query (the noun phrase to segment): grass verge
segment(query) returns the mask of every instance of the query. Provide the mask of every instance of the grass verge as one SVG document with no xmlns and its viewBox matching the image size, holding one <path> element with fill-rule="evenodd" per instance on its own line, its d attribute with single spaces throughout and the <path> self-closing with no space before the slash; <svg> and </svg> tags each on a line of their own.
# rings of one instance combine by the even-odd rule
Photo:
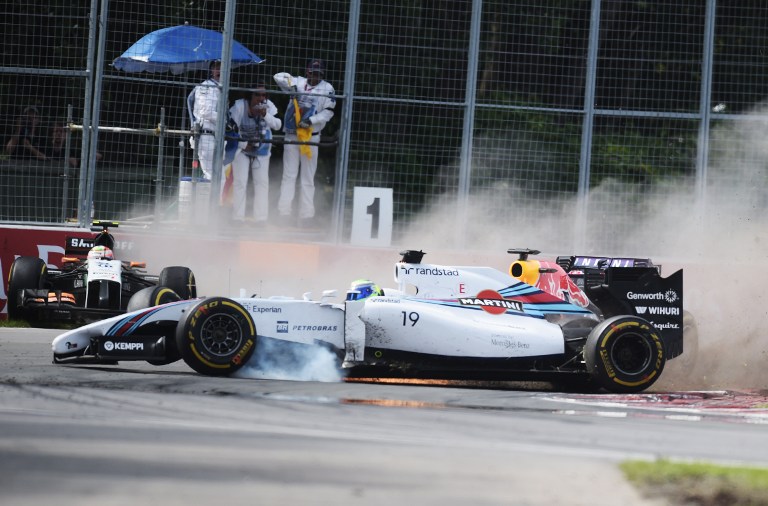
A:
<svg viewBox="0 0 768 506">
<path fill-rule="evenodd" d="M 627 479 L 632 483 L 648 498 L 662 498 L 674 505 L 721 506 L 748 506 L 768 505 L 768 469 L 739 466 L 724 466 L 705 463 L 677 463 L 662 459 L 653 462 L 632 460 L 623 462 L 620 467 Z"/>
<path fill-rule="evenodd" d="M 16 320 L 0 319 L 0 328 L 28 328 L 30 327 L 29 323 L 23 320 Z"/>
</svg>

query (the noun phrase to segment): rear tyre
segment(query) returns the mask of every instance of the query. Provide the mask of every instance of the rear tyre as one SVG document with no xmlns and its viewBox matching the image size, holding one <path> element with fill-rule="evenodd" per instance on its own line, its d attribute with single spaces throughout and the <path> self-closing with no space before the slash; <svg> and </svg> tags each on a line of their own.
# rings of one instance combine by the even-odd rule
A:
<svg viewBox="0 0 768 506">
<path fill-rule="evenodd" d="M 620 393 L 639 392 L 648 388 L 659 378 L 666 362 L 663 340 L 657 330 L 647 320 L 634 316 L 615 316 L 602 322 L 593 329 L 588 338 L 584 350 L 584 357 L 588 371 L 597 385 L 611 392 Z"/>
<path fill-rule="evenodd" d="M 47 266 L 42 259 L 35 257 L 19 257 L 12 263 L 9 274 L 7 301 L 8 311 L 8 315 L 10 319 L 27 319 L 30 315 L 29 311 L 18 306 L 19 298 L 19 291 L 25 289 L 44 289 L 47 281 Z"/>
<path fill-rule="evenodd" d="M 192 299 L 197 297 L 196 282 L 193 272 L 189 268 L 180 266 L 171 266 L 163 269 L 159 276 L 158 285 L 170 288 L 180 296 L 184 300 Z"/>
<path fill-rule="evenodd" d="M 235 372 L 248 362 L 256 348 L 256 327 L 251 317 L 243 307 L 230 299 L 219 297 L 211 297 L 203 300 L 191 307 L 179 322 L 176 331 L 176 343 L 183 359 L 194 370 L 202 374 L 213 376 L 224 376 Z"/>
<path fill-rule="evenodd" d="M 170 288 L 159 286 L 145 288 L 135 293 L 131 298 L 128 303 L 126 311 L 129 313 L 135 311 L 181 300 L 179 296 Z M 166 355 L 164 359 L 160 360 L 148 360 L 147 362 L 153 365 L 166 365 L 177 361 L 181 359 L 181 355 L 176 344 L 175 336 L 171 336 L 165 338 L 165 347 Z"/>
</svg>

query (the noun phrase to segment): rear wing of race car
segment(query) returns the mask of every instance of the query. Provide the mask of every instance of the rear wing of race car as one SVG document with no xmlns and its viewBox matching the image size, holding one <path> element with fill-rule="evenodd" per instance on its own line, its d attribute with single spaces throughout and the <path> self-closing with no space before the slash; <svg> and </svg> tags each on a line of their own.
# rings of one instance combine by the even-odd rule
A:
<svg viewBox="0 0 768 506">
<path fill-rule="evenodd" d="M 630 314 L 638 316 L 651 322 L 662 334 L 668 358 L 674 358 L 683 352 L 683 270 L 679 270 L 667 277 L 662 277 L 660 266 L 645 258 L 566 257 L 558 257 L 557 262 L 586 294 L 589 298 L 602 312 L 605 318 L 623 314 Z"/>
</svg>

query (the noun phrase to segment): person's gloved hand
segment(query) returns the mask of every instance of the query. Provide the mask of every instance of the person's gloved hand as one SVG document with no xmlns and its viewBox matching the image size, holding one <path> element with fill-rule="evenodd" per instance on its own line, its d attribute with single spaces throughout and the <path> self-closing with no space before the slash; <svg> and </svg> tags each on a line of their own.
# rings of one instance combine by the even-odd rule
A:
<svg viewBox="0 0 768 506">
<path fill-rule="evenodd" d="M 313 125 L 312 124 L 309 120 L 310 119 L 302 119 L 299 124 L 298 126 L 301 128 L 309 128 Z"/>
</svg>

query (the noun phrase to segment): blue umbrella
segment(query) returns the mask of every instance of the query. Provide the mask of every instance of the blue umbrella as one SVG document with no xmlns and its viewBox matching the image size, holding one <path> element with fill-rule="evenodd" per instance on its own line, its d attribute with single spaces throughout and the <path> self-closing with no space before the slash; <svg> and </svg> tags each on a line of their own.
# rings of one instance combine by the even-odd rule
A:
<svg viewBox="0 0 768 506">
<path fill-rule="evenodd" d="M 222 56 L 223 37 L 221 33 L 189 25 L 180 25 L 154 31 L 145 35 L 114 61 L 112 65 L 117 69 L 132 73 L 146 71 L 152 73 L 169 71 L 174 74 L 195 70 L 207 70 L 211 61 L 220 60 Z M 262 63 L 262 59 L 241 44 L 232 40 L 231 68 L 252 64 Z"/>
</svg>

